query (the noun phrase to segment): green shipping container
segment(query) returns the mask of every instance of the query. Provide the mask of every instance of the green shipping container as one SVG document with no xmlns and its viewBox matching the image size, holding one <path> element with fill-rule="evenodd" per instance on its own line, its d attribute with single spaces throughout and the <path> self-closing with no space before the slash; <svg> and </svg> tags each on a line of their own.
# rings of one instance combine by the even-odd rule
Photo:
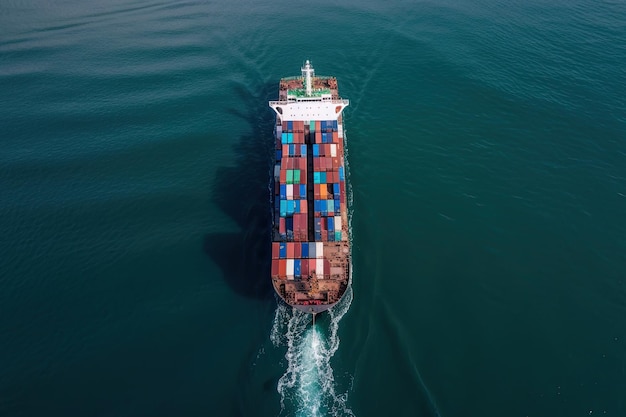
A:
<svg viewBox="0 0 626 417">
<path fill-rule="evenodd" d="M 293 183 L 296 184 L 300 184 L 300 170 L 294 170 Z"/>
<path fill-rule="evenodd" d="M 312 120 L 310 122 L 310 131 L 313 132 L 315 131 L 315 122 L 316 121 Z"/>
<path fill-rule="evenodd" d="M 335 231 L 335 241 L 341 241 L 342 236 L 342 232 L 340 231 Z"/>
<path fill-rule="evenodd" d="M 286 173 L 286 183 L 289 184 L 293 184 L 294 175 L 292 174 L 294 173 L 293 170 L 287 170 Z"/>
</svg>

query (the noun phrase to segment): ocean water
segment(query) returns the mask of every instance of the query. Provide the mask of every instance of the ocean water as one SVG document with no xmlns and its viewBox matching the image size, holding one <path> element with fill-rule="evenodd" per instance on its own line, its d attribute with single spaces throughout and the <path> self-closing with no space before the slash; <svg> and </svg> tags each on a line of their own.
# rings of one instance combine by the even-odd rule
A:
<svg viewBox="0 0 626 417">
<path fill-rule="evenodd" d="M 626 416 L 626 16 L 624 1 L 511 1 L 483 0 L 316 2 L 111 0 L 106 2 L 82 1 L 6 0 L 0 8 L 0 416 L 482 416 Z M 297 75 L 303 60 L 310 58 L 318 74 L 337 76 L 341 94 L 352 101 L 346 112 L 353 249 L 353 286 L 341 305 L 315 323 L 278 303 L 269 285 L 269 175 L 271 166 L 273 117 L 266 101 L 276 98 L 279 77 Z"/>
</svg>

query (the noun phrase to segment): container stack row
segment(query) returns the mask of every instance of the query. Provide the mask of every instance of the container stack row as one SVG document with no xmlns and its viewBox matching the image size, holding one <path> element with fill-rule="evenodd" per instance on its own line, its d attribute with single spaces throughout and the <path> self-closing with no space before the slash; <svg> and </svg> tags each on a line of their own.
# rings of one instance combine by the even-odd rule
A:
<svg viewBox="0 0 626 417">
<path fill-rule="evenodd" d="M 336 121 L 322 121 L 316 123 L 316 129 L 312 135 L 314 139 L 312 147 L 313 164 L 314 216 L 314 226 L 315 240 L 325 242 L 340 241 L 344 238 L 343 234 L 342 209 L 346 205 L 345 193 L 345 174 L 342 162 L 342 144 L 338 135 L 338 126 Z"/>
<path fill-rule="evenodd" d="M 323 242 L 272 242 L 272 253 L 271 274 L 273 278 L 292 280 L 300 280 L 314 274 L 320 279 L 324 278 L 329 279 L 331 270 L 330 261 L 324 258 Z"/>
<path fill-rule="evenodd" d="M 275 186 L 274 192 L 275 224 L 278 224 L 278 230 L 281 240 L 293 242 L 309 241 L 308 227 L 307 178 L 307 148 L 304 142 L 304 132 L 286 132 L 278 128 L 276 147 Z"/>
</svg>

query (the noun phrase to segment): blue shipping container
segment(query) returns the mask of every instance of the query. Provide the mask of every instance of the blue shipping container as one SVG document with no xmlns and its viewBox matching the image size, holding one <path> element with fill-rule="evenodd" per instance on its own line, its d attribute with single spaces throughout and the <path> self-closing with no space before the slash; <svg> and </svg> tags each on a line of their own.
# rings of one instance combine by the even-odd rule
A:
<svg viewBox="0 0 626 417">
<path fill-rule="evenodd" d="M 293 133 L 288 133 L 288 143 L 291 144 L 293 143 Z"/>
<path fill-rule="evenodd" d="M 288 121 L 287 124 L 287 129 L 289 130 L 293 130 L 293 121 Z"/>
<path fill-rule="evenodd" d="M 326 129 L 326 121 L 321 121 L 321 129 L 324 130 Z"/>
<path fill-rule="evenodd" d="M 313 156 L 315 157 L 319 157 L 319 146 L 318 144 L 314 144 L 312 148 L 313 148 Z"/>
<path fill-rule="evenodd" d="M 293 217 L 286 217 L 285 221 L 286 225 L 287 232 L 293 232 Z"/>
<path fill-rule="evenodd" d="M 287 200 L 281 200 L 280 203 L 280 217 L 286 217 L 287 213 Z"/>
<path fill-rule="evenodd" d="M 335 120 L 333 122 L 333 130 L 336 131 L 338 130 L 338 122 L 339 121 Z"/>
<path fill-rule="evenodd" d="M 300 184 L 300 198 L 305 199 L 306 193 L 306 185 L 304 184 Z"/>
<path fill-rule="evenodd" d="M 333 183 L 333 193 L 337 195 L 340 193 L 340 187 L 338 183 Z"/>
<path fill-rule="evenodd" d="M 279 258 L 281 259 L 285 259 L 287 256 L 287 252 L 286 243 L 280 243 L 279 248 Z"/>
<path fill-rule="evenodd" d="M 300 259 L 296 259 L 294 262 L 294 275 L 297 276 L 301 276 L 301 263 Z"/>
<path fill-rule="evenodd" d="M 306 156 L 307 154 L 307 152 L 306 145 L 300 145 L 300 150 L 301 156 Z"/>
<path fill-rule="evenodd" d="M 313 173 L 314 177 L 314 184 L 320 184 L 321 182 L 321 177 L 320 172 L 315 172 Z"/>
<path fill-rule="evenodd" d="M 315 240 L 317 241 L 321 241 L 322 239 L 322 232 L 315 232 Z"/>
<path fill-rule="evenodd" d="M 339 199 L 335 199 L 334 202 L 334 211 L 337 213 L 339 213 L 341 209 L 340 202 L 340 200 Z"/>
<path fill-rule="evenodd" d="M 332 217 L 328 217 L 327 224 L 328 222 L 328 226 L 327 228 L 329 232 L 334 232 L 334 218 Z"/>
<path fill-rule="evenodd" d="M 340 166 L 339 168 L 339 172 L 340 180 L 343 181 L 345 180 L 344 175 L 344 171 L 343 166 Z"/>
<path fill-rule="evenodd" d="M 303 242 L 301 248 L 301 254 L 302 258 L 308 258 L 309 256 L 309 247 L 308 242 Z"/>
<path fill-rule="evenodd" d="M 280 186 L 280 198 L 284 200 L 287 198 L 286 195 L 286 185 L 282 184 Z"/>
<path fill-rule="evenodd" d="M 278 161 L 280 161 L 282 158 L 282 151 L 280 150 L 276 150 L 276 158 L 274 158 Z"/>
<path fill-rule="evenodd" d="M 328 240 L 329 242 L 333 242 L 335 241 L 334 237 L 335 239 L 335 234 L 334 232 L 329 230 L 328 233 Z"/>
<path fill-rule="evenodd" d="M 323 134 L 322 132 L 322 143 L 328 143 L 328 135 L 325 131 Z"/>
<path fill-rule="evenodd" d="M 327 182 L 327 176 L 326 172 L 321 172 L 320 175 L 320 183 L 322 184 L 326 184 Z"/>
<path fill-rule="evenodd" d="M 300 200 L 294 200 L 295 204 L 295 210 L 294 208 L 295 213 L 300 213 L 301 211 L 301 207 Z"/>
<path fill-rule="evenodd" d="M 288 156 L 294 156 L 295 152 L 294 146 L 293 144 L 289 144 L 288 146 L 288 150 L 289 154 Z"/>
</svg>

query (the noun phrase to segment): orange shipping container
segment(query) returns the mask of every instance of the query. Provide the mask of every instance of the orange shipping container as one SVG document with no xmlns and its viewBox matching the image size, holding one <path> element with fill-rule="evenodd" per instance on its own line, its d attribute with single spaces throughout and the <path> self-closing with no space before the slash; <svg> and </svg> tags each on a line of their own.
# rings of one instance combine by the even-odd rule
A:
<svg viewBox="0 0 626 417">
<path fill-rule="evenodd" d="M 320 198 L 324 200 L 327 199 L 327 184 L 320 184 Z"/>
<path fill-rule="evenodd" d="M 283 259 L 279 260 L 279 277 L 284 279 L 286 276 L 286 263 L 287 263 L 286 259 Z"/>
</svg>

